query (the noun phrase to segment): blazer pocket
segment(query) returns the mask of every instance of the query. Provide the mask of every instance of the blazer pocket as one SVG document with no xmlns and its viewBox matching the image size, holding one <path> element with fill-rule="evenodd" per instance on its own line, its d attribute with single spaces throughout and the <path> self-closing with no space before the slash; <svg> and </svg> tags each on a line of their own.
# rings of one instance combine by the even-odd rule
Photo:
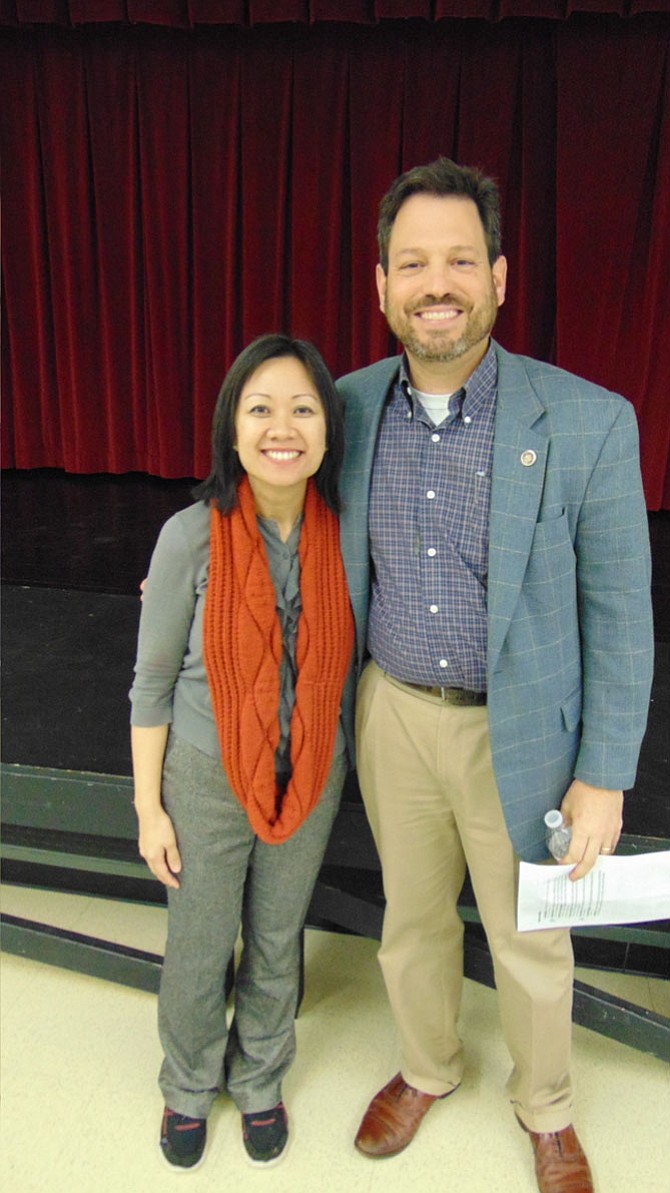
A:
<svg viewBox="0 0 670 1193">
<path fill-rule="evenodd" d="M 546 549 L 551 548 L 562 542 L 571 545 L 569 525 L 567 515 L 564 510 L 559 516 L 538 521 L 535 526 L 534 539 L 534 546 L 539 549 Z"/>
<path fill-rule="evenodd" d="M 577 687 L 561 704 L 561 713 L 565 729 L 572 733 L 578 726 L 581 720 L 582 702 L 582 692 L 581 687 Z"/>
</svg>

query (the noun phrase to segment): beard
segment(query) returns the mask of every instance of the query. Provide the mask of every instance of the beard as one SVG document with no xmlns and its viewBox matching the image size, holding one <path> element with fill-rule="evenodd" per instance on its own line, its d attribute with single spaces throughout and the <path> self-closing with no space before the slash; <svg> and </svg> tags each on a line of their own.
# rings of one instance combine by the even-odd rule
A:
<svg viewBox="0 0 670 1193">
<path fill-rule="evenodd" d="M 496 291 L 492 281 L 488 295 L 477 306 L 459 299 L 458 304 L 467 314 L 466 325 L 460 336 L 454 339 L 450 330 L 432 331 L 427 324 L 427 334 L 423 338 L 412 317 L 416 310 L 447 303 L 454 298 L 448 295 L 437 301 L 428 302 L 424 300 L 408 311 L 398 307 L 393 307 L 389 300 L 388 289 L 385 296 L 384 311 L 390 329 L 409 354 L 420 360 L 435 363 L 445 363 L 459 359 L 490 336 L 497 317 L 498 303 Z"/>
</svg>

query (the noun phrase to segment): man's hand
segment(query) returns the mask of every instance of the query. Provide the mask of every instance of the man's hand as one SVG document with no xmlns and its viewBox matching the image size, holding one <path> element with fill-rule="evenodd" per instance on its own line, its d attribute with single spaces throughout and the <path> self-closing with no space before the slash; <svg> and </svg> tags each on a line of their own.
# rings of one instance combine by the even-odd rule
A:
<svg viewBox="0 0 670 1193">
<path fill-rule="evenodd" d="M 622 829 L 623 792 L 593 787 L 578 780 L 573 780 L 562 802 L 560 809 L 566 823 L 573 829 L 570 848 L 560 864 L 574 866 L 569 876 L 571 881 L 578 881 L 591 870 L 600 854 L 612 854 L 616 848 Z"/>
</svg>

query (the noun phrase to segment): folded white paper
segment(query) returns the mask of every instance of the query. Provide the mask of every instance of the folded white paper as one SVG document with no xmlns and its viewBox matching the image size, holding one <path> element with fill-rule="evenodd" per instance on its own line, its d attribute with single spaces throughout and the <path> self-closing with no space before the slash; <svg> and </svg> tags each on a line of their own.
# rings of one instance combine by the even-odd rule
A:
<svg viewBox="0 0 670 1193">
<path fill-rule="evenodd" d="M 582 879 L 572 882 L 567 878 L 572 868 L 554 864 L 538 865 L 520 862 L 517 914 L 517 930 L 523 931 L 584 925 L 612 925 L 670 918 L 670 850 L 629 856 L 599 857 L 593 869 Z"/>
</svg>

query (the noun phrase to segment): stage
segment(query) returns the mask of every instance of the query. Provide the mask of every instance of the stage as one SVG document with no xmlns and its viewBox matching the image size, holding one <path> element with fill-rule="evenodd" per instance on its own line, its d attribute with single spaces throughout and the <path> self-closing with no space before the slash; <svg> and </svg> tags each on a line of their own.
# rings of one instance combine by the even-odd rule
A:
<svg viewBox="0 0 670 1193">
<path fill-rule="evenodd" d="M 6 794 L 4 805 L 4 875 L 12 881 L 48 881 L 72 889 L 91 889 L 154 901 L 163 897 L 159 887 L 138 876 L 131 797 L 127 692 L 131 684 L 139 611 L 139 590 L 159 528 L 169 515 L 190 502 L 191 480 L 165 481 L 137 474 L 74 476 L 55 470 L 3 473 L 3 662 L 2 757 Z M 650 714 L 635 787 L 627 796 L 624 830 L 628 841 L 670 842 L 670 801 L 668 797 L 668 725 L 670 721 L 670 513 L 650 514 L 654 575 L 656 670 Z M 377 861 L 355 782 L 352 777 L 322 875 L 321 903 L 313 908 L 314 918 L 365 935 L 378 935 L 383 904 Z M 657 943 L 670 937 L 670 923 L 663 923 L 647 938 L 642 929 L 629 929 L 622 939 L 585 936 L 575 942 L 582 963 L 657 973 L 667 972 L 667 951 Z M 74 869 L 56 864 L 63 834 L 71 834 L 65 854 L 108 859 L 92 878 L 83 864 Z M 482 936 L 466 890 L 465 914 L 473 944 Z M 39 868 L 38 857 L 51 863 Z"/>
</svg>

